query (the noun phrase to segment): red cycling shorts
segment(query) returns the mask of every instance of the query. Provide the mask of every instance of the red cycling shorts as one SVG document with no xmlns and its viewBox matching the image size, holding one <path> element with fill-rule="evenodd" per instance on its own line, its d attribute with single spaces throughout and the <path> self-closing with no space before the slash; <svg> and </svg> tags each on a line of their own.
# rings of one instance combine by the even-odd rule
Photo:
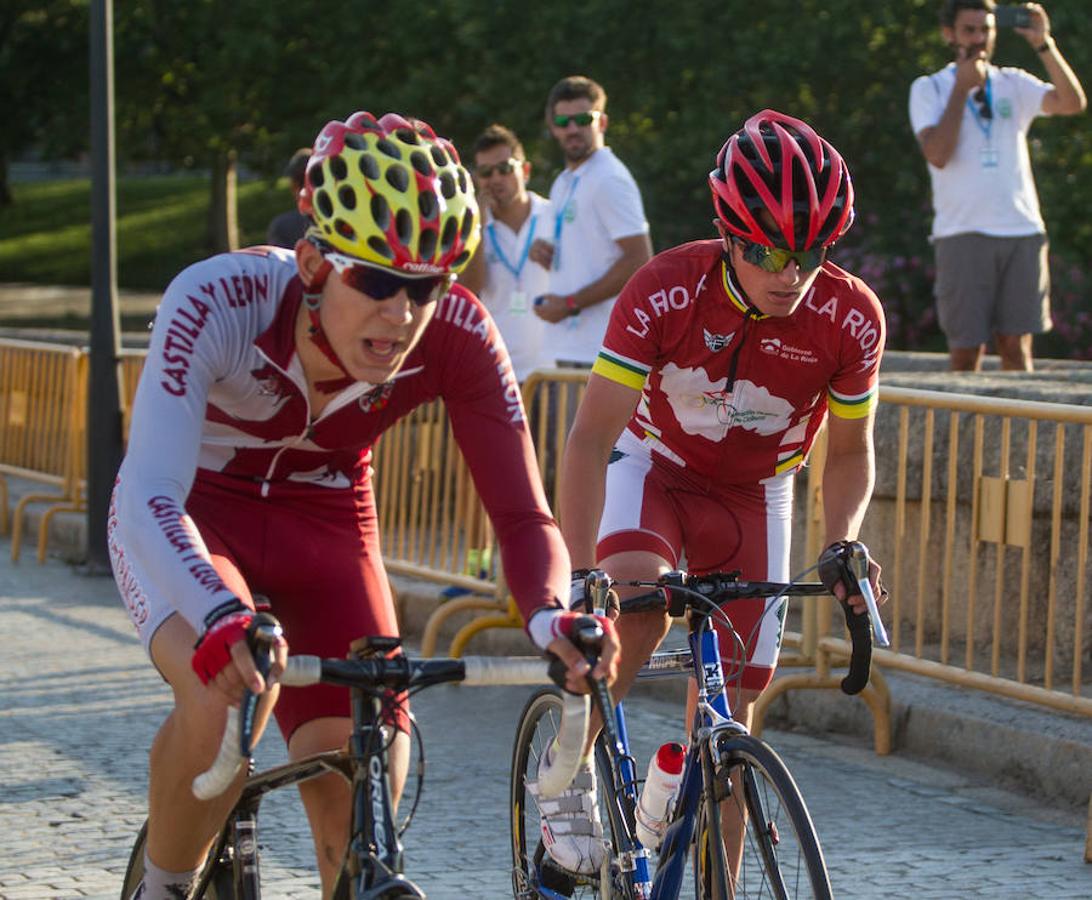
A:
<svg viewBox="0 0 1092 900">
<path fill-rule="evenodd" d="M 793 494 L 793 475 L 776 476 L 755 484 L 714 487 L 692 478 L 685 468 L 662 459 L 629 432 L 622 433 L 607 469 L 606 498 L 598 536 L 597 559 L 602 561 L 615 554 L 630 551 L 647 551 L 660 557 L 672 568 L 684 567 L 692 574 L 739 571 L 743 579 L 788 582 Z M 763 690 L 772 679 L 780 649 L 785 615 L 785 601 L 734 600 L 723 607 L 739 640 L 721 624 L 717 628 L 726 680 L 751 690 Z"/>
<path fill-rule="evenodd" d="M 396 636 L 398 629 L 392 597 L 380 551 L 376 510 L 370 483 L 355 489 L 317 489 L 311 485 L 276 484 L 276 501 L 253 494 L 242 493 L 219 477 L 201 471 L 185 506 L 206 543 L 220 577 L 249 605 L 265 603 L 284 628 L 290 654 L 309 654 L 338 658 L 346 657 L 351 642 L 362 636 Z M 286 742 L 301 724 L 322 717 L 350 717 L 349 689 L 318 684 L 307 688 L 283 687 L 274 713 Z M 408 704 L 400 697 L 387 721 L 408 732 Z"/>
</svg>

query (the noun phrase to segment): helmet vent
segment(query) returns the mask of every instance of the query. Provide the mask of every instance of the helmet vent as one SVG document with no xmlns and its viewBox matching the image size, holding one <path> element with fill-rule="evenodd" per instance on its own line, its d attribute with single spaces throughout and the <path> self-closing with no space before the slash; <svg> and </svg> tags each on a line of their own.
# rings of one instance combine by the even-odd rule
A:
<svg viewBox="0 0 1092 900">
<path fill-rule="evenodd" d="M 464 250 L 451 264 L 453 268 L 457 269 L 466 265 L 471 255 L 469 251 Z"/>
<path fill-rule="evenodd" d="M 357 202 L 356 193 L 351 185 L 346 184 L 341 186 L 338 191 L 338 198 L 342 206 L 349 210 L 356 209 Z"/>
<path fill-rule="evenodd" d="M 437 167 L 443 167 L 447 165 L 449 161 L 448 155 L 446 153 L 440 146 L 434 145 L 430 148 L 430 153 L 434 162 Z"/>
<path fill-rule="evenodd" d="M 465 194 L 468 189 L 468 184 L 466 170 L 461 167 L 458 170 L 458 183 L 460 192 Z"/>
<path fill-rule="evenodd" d="M 335 228 L 339 235 L 347 239 L 352 240 L 356 238 L 356 232 L 349 223 L 342 219 L 339 218 L 335 220 Z"/>
<path fill-rule="evenodd" d="M 360 151 L 366 150 L 367 146 L 362 135 L 354 132 L 348 132 L 344 138 L 344 144 L 349 148 Z"/>
<path fill-rule="evenodd" d="M 387 170 L 385 176 L 388 183 L 396 190 L 400 192 L 405 192 L 409 185 L 409 177 L 406 169 L 402 166 L 391 165 Z"/>
<path fill-rule="evenodd" d="M 370 204 L 370 211 L 377 228 L 382 231 L 387 231 L 390 225 L 390 208 L 385 198 L 382 195 L 376 194 L 371 197 Z"/>
<path fill-rule="evenodd" d="M 419 254 L 422 259 L 427 260 L 431 260 L 435 255 L 438 239 L 438 235 L 435 229 L 430 228 L 422 230 L 419 240 Z"/>
<path fill-rule="evenodd" d="M 384 258 L 389 260 L 393 258 L 393 253 L 387 242 L 381 238 L 376 236 L 372 236 L 367 239 L 368 246 L 375 252 Z"/>
<path fill-rule="evenodd" d="M 348 173 L 348 168 L 344 159 L 340 156 L 333 156 L 329 161 L 330 173 L 337 182 L 345 179 Z"/>
<path fill-rule="evenodd" d="M 457 220 L 453 217 L 448 217 L 444 223 L 441 238 L 441 250 L 444 254 L 450 251 L 454 243 L 458 230 Z"/>
<path fill-rule="evenodd" d="M 307 174 L 312 187 L 316 189 L 320 187 L 324 184 L 325 176 L 323 168 L 319 165 L 314 165 L 316 166 L 310 167 Z"/>
<path fill-rule="evenodd" d="M 332 216 L 334 211 L 333 204 L 327 192 L 324 189 L 317 192 L 316 197 L 316 203 L 323 217 L 328 218 Z"/>
<path fill-rule="evenodd" d="M 471 233 L 475 222 L 474 212 L 468 208 L 465 213 L 460 234 L 461 239 L 464 243 Z"/>
<path fill-rule="evenodd" d="M 405 143 L 413 145 L 420 144 L 418 133 L 411 129 L 403 128 L 395 131 L 396 136 Z"/>
<path fill-rule="evenodd" d="M 434 171 L 425 153 L 415 149 L 410 156 L 410 161 L 416 171 L 424 177 L 431 177 Z"/>
<path fill-rule="evenodd" d="M 450 199 L 454 198 L 456 192 L 454 179 L 450 172 L 445 171 L 440 176 L 440 187 L 443 198 Z"/>
<path fill-rule="evenodd" d="M 395 215 L 395 230 L 399 240 L 404 245 L 408 245 L 412 241 L 413 233 L 413 218 L 410 212 L 406 209 L 399 209 Z"/>
<path fill-rule="evenodd" d="M 435 194 L 429 191 L 419 194 L 418 201 L 419 210 L 423 219 L 430 220 L 434 218 L 439 210 L 439 205 L 437 200 Z"/>
<path fill-rule="evenodd" d="M 376 142 L 376 147 L 379 151 L 396 160 L 401 160 L 402 156 L 401 150 L 392 142 L 385 138 L 381 138 Z"/>
<path fill-rule="evenodd" d="M 359 158 L 358 165 L 361 172 L 367 179 L 372 180 L 379 178 L 380 174 L 379 164 L 371 154 L 364 154 Z"/>
</svg>

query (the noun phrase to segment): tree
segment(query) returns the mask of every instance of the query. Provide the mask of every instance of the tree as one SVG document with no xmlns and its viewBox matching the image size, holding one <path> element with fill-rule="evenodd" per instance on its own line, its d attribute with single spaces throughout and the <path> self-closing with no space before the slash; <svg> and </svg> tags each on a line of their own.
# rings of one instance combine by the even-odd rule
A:
<svg viewBox="0 0 1092 900">
<path fill-rule="evenodd" d="M 88 20 L 86 0 L 7 0 L 0 8 L 0 109 L 6 111 L 4 127 L 0 128 L 0 208 L 14 202 L 8 181 L 10 161 L 33 146 L 47 158 L 70 158 L 85 150 L 88 144 Z"/>
</svg>

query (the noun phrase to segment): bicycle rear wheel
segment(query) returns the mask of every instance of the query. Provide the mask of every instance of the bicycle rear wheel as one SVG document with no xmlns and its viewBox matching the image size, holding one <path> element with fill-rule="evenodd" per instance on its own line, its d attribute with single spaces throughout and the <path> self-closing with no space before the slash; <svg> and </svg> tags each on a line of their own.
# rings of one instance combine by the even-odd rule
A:
<svg viewBox="0 0 1092 900">
<path fill-rule="evenodd" d="M 731 791 L 715 811 L 704 800 L 696 834 L 695 853 L 697 896 L 711 900 L 727 900 L 717 886 L 718 866 L 725 865 L 731 898 L 822 898 L 828 900 L 832 895 L 825 862 L 815 829 L 796 783 L 780 758 L 769 746 L 753 736 L 745 735 L 726 738 L 719 746 L 718 783 L 723 786 L 731 782 Z M 742 832 L 742 860 L 733 880 L 731 854 L 724 854 L 716 836 L 717 811 L 724 830 Z"/>
<path fill-rule="evenodd" d="M 545 689 L 535 693 L 527 703 L 521 715 L 514 744 L 510 788 L 510 805 L 513 893 L 516 900 L 537 900 L 542 897 L 605 898 L 628 898 L 622 877 L 611 864 L 617 856 L 618 813 L 606 799 L 610 795 L 612 780 L 609 767 L 604 771 L 604 757 L 597 744 L 596 759 L 599 783 L 600 818 L 610 824 L 612 853 L 602 872 L 592 875 L 580 875 L 560 868 L 549 858 L 540 838 L 540 815 L 535 797 L 526 787 L 527 782 L 536 780 L 540 758 L 556 738 L 561 718 L 562 702 L 559 692 L 553 689 Z"/>
<path fill-rule="evenodd" d="M 198 882 L 205 885 L 204 889 L 194 894 L 192 900 L 203 898 L 207 900 L 235 900 L 236 896 L 234 885 L 231 861 L 225 859 L 225 839 L 221 833 L 209 855 Z M 144 876 L 144 856 L 147 834 L 147 822 L 141 828 L 131 852 L 121 892 L 121 900 L 130 900 Z"/>
</svg>

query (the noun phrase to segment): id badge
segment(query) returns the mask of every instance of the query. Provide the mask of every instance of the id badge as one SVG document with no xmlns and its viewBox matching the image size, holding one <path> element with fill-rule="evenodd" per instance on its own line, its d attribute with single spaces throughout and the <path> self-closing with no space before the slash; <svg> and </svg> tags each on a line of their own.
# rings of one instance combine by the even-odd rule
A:
<svg viewBox="0 0 1092 900">
<path fill-rule="evenodd" d="M 999 153 L 997 149 L 992 147 L 983 147 L 980 151 L 980 162 L 983 169 L 997 168 L 999 164 Z"/>
<path fill-rule="evenodd" d="M 509 312 L 515 314 L 526 314 L 528 310 L 528 299 L 525 292 L 520 290 L 511 291 L 509 303 Z"/>
</svg>

